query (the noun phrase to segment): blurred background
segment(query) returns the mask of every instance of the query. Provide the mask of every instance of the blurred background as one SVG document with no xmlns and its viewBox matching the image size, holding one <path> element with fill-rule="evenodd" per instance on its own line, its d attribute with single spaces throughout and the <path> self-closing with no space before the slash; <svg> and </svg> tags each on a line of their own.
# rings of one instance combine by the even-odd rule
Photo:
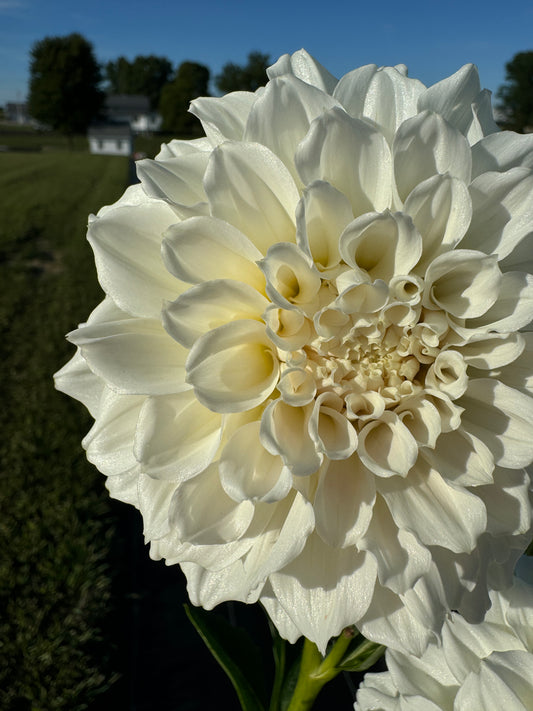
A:
<svg viewBox="0 0 533 711">
<path fill-rule="evenodd" d="M 0 0 L 0 359 L 2 364 L 0 424 L 0 709 L 19 711 L 63 710 L 192 711 L 216 704 L 237 709 L 235 692 L 184 615 L 185 583 L 179 568 L 150 560 L 142 536 L 142 523 L 136 510 L 109 498 L 103 477 L 86 461 L 80 442 L 92 423 L 83 406 L 53 390 L 52 376 L 74 353 L 63 336 L 85 319 L 102 297 L 85 233 L 88 215 L 115 201 L 135 178 L 135 159 L 155 156 L 162 142 L 201 135 L 201 126 L 186 110 L 195 96 L 255 89 L 266 82 L 265 68 L 282 54 L 304 47 L 337 76 L 365 63 L 408 64 L 411 75 L 430 85 L 471 61 L 479 66 L 482 86 L 491 89 L 500 126 L 523 132 L 533 131 L 533 9 L 525 4 L 480 2 L 436 4 L 413 2 L 404 8 L 387 0 L 377 5 L 337 2 L 284 3 L 274 0 L 261 7 L 238 1 L 169 4 L 116 0 L 71 3 L 61 0 Z M 259 607 L 221 605 L 220 614 L 232 624 L 245 625 L 267 651 L 262 664 L 270 671 L 269 630 Z M 321 706 L 350 708 L 354 690 L 340 676 Z"/>
</svg>

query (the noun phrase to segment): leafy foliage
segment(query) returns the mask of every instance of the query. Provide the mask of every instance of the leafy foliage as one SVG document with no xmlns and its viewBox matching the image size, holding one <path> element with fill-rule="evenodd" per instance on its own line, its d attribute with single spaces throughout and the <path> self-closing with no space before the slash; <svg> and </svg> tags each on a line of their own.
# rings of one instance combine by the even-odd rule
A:
<svg viewBox="0 0 533 711">
<path fill-rule="evenodd" d="M 92 45 L 78 33 L 60 37 L 47 37 L 35 43 L 31 51 L 30 74 L 29 112 L 32 117 L 54 129 L 70 134 L 84 132 L 89 124 L 99 113 L 103 100 L 103 94 L 99 88 L 101 78 L 100 69 L 93 53 Z"/>
<path fill-rule="evenodd" d="M 266 72 L 267 67 L 270 65 L 270 56 L 257 51 L 253 51 L 248 54 L 248 60 L 246 64 L 241 66 L 231 62 L 224 65 L 220 74 L 215 77 L 215 83 L 218 89 L 223 93 L 227 93 L 235 91 L 254 91 L 267 83 L 268 79 Z"/>
<path fill-rule="evenodd" d="M 132 62 L 122 56 L 115 60 L 107 63 L 105 67 L 105 76 L 108 83 L 109 93 L 133 95 L 137 94 L 147 96 L 152 110 L 157 109 L 160 99 L 161 90 L 168 82 L 172 73 L 172 63 L 166 58 L 153 55 L 145 56 L 138 55 Z"/>
<path fill-rule="evenodd" d="M 188 112 L 190 101 L 198 97 L 207 95 L 210 72 L 206 66 L 194 62 L 186 61 L 179 66 L 173 81 L 165 86 L 162 91 L 159 109 L 163 120 L 162 131 L 174 131 L 178 137 L 192 137 L 202 135 L 202 130 L 197 118 Z"/>
<path fill-rule="evenodd" d="M 500 122 L 504 128 L 524 133 L 526 129 L 533 129 L 533 51 L 519 52 L 506 65 L 506 83 L 497 91 L 497 97 L 501 102 L 497 108 L 501 111 L 503 118 Z"/>
</svg>

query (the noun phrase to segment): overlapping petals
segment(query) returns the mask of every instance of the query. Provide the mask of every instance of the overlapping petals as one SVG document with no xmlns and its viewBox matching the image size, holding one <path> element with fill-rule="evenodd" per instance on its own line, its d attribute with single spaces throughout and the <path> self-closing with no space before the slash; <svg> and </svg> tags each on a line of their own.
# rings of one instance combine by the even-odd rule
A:
<svg viewBox="0 0 533 711">
<path fill-rule="evenodd" d="M 527 328 L 533 319 L 533 282 L 530 253 L 533 218 L 533 143 L 528 137 L 496 132 L 488 99 L 471 64 L 430 88 L 407 76 L 406 67 L 362 67 L 337 80 L 303 50 L 277 60 L 264 89 L 193 101 L 192 109 L 204 126 L 207 138 L 164 145 L 157 159 L 138 163 L 139 185 L 90 220 L 89 236 L 106 299 L 69 338 L 79 350 L 56 376 L 57 387 L 87 405 L 96 422 L 84 441 L 88 458 L 106 475 L 111 494 L 140 508 L 153 557 L 183 566 L 192 602 L 210 608 L 225 600 L 262 601 L 283 636 L 293 641 L 302 633 L 324 650 L 330 637 L 354 623 L 371 639 L 419 656 L 437 636 L 450 609 L 475 624 L 490 605 L 489 588 L 508 585 L 531 526 L 530 479 L 524 470 L 533 460 L 532 340 Z M 494 675 L 504 662 L 494 658 L 482 673 Z"/>
<path fill-rule="evenodd" d="M 497 711 L 503 708 L 525 711 L 530 708 L 533 695 L 533 587 L 516 577 L 511 587 L 501 592 L 492 591 L 490 595 L 492 605 L 484 621 L 478 624 L 469 624 L 456 612 L 444 623 L 441 646 L 431 643 L 421 657 L 388 650 L 386 656 L 389 672 L 367 675 L 357 694 L 356 711 L 398 711 L 406 709 L 465 711 L 473 708 L 488 711 Z"/>
</svg>

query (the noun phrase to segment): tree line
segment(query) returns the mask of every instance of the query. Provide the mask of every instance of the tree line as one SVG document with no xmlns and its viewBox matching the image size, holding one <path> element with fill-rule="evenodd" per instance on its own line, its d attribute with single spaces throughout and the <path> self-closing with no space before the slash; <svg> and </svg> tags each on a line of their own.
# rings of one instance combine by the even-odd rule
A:
<svg viewBox="0 0 533 711">
<path fill-rule="evenodd" d="M 135 57 L 132 61 L 122 56 L 101 66 L 97 61 L 91 43 L 80 34 L 74 33 L 66 36 L 45 38 L 33 44 L 30 55 L 30 79 L 28 105 L 29 114 L 36 120 L 66 134 L 84 133 L 91 122 L 103 117 L 106 94 L 142 95 L 147 97 L 152 111 L 158 111 L 162 118 L 162 130 L 184 137 L 192 137 L 201 133 L 200 123 L 188 110 L 190 102 L 195 98 L 209 95 L 210 69 L 203 64 L 192 61 L 184 61 L 175 68 L 166 57 L 152 55 Z M 267 83 L 266 69 L 270 63 L 269 55 L 253 50 L 244 65 L 228 62 L 214 79 L 215 86 L 222 93 L 239 90 L 253 91 Z"/>
<path fill-rule="evenodd" d="M 209 94 L 210 69 L 203 64 L 186 60 L 174 69 L 168 58 L 154 55 L 136 57 L 131 61 L 122 56 L 101 66 L 95 58 L 92 45 L 80 34 L 75 33 L 64 37 L 47 37 L 35 43 L 31 50 L 30 72 L 29 113 L 35 119 L 67 134 L 84 132 L 92 121 L 102 115 L 105 92 L 115 94 L 141 94 L 148 97 L 151 109 L 162 115 L 162 130 L 184 137 L 199 135 L 200 127 L 198 120 L 188 112 L 190 100 Z M 501 127 L 521 132 L 533 130 L 533 51 L 519 52 L 506 65 L 506 81 L 497 93 L 496 109 Z M 266 69 L 270 62 L 270 56 L 254 50 L 248 56 L 247 63 L 243 65 L 228 62 L 214 79 L 215 85 L 221 94 L 239 90 L 253 91 L 267 83 Z"/>
</svg>

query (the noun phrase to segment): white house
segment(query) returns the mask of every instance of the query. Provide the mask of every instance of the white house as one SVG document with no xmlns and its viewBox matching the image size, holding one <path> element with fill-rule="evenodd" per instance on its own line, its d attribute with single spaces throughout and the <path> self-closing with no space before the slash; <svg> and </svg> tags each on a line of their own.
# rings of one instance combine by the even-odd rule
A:
<svg viewBox="0 0 533 711">
<path fill-rule="evenodd" d="M 106 123 L 92 126 L 88 130 L 89 149 L 92 154 L 115 155 L 131 156 L 133 153 L 133 135 L 129 123 Z"/>
<path fill-rule="evenodd" d="M 159 130 L 162 122 L 161 116 L 156 112 L 150 110 L 149 100 L 146 96 L 140 95 L 127 95 L 117 94 L 117 95 L 107 95 L 104 109 L 106 117 L 109 121 L 116 122 L 122 122 L 127 121 L 130 125 L 133 131 L 139 133 Z"/>
</svg>

